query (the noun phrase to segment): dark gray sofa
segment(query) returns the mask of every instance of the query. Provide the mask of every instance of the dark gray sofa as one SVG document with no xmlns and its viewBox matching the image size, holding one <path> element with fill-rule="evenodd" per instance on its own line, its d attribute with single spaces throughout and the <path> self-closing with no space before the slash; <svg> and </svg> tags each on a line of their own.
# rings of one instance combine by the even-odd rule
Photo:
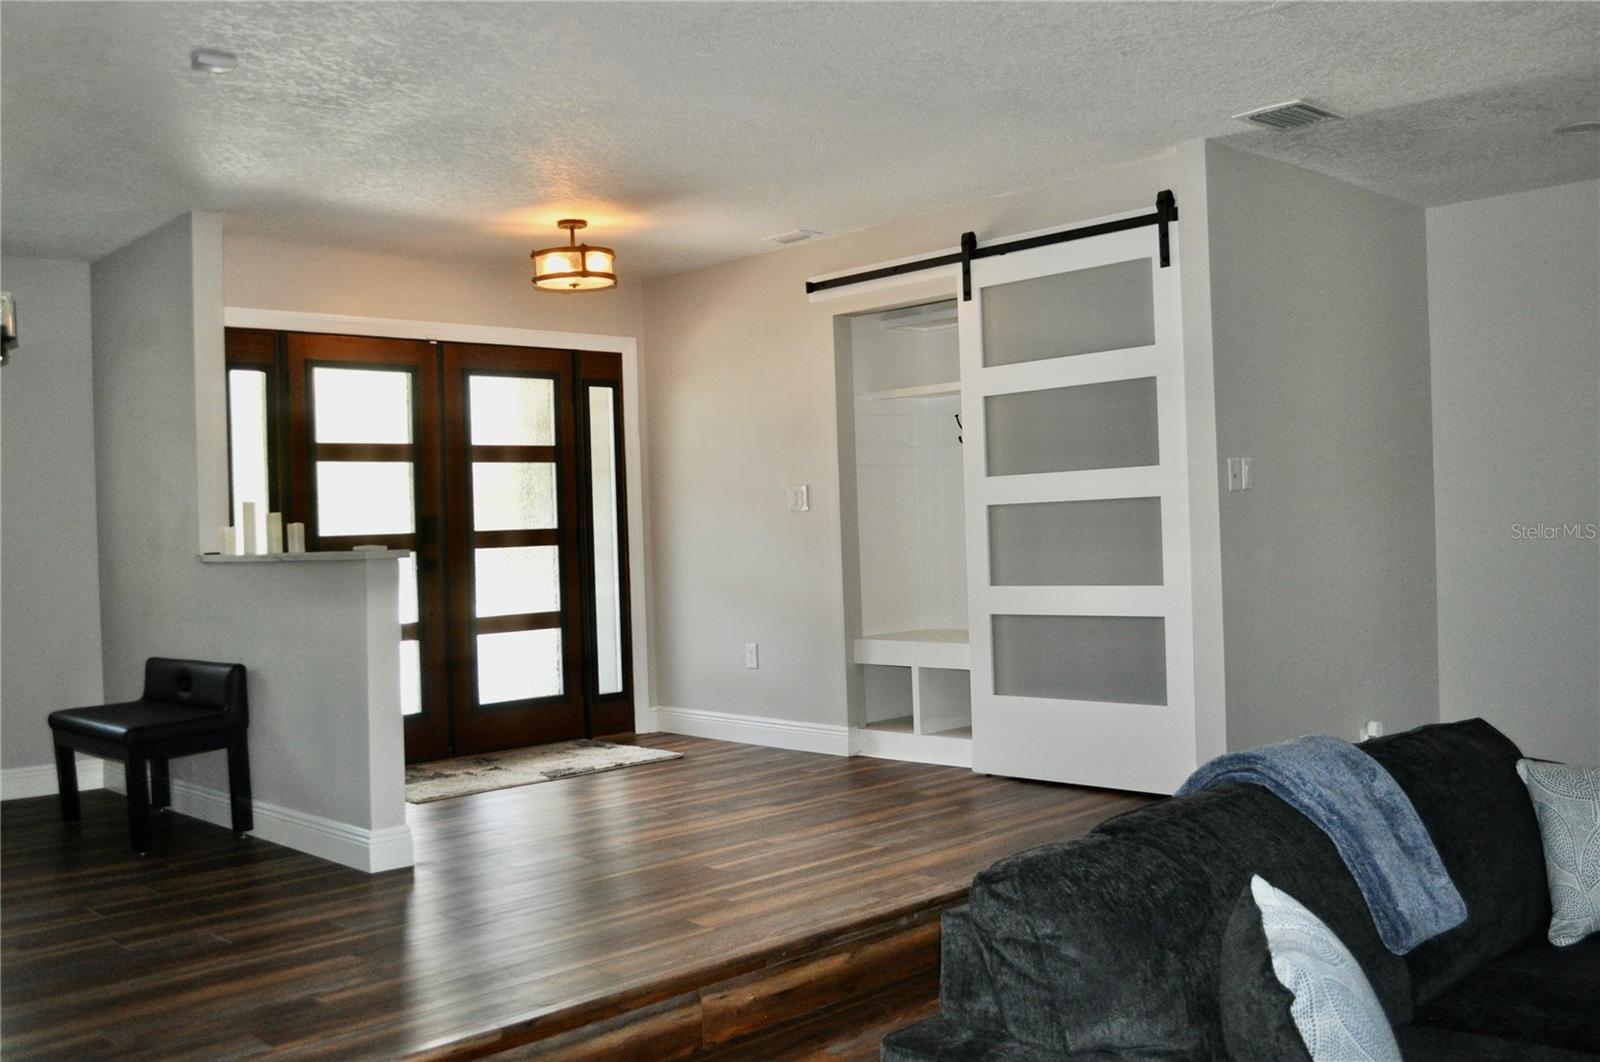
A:
<svg viewBox="0 0 1600 1062">
<path fill-rule="evenodd" d="M 1540 836 L 1530 801 L 1513 767 L 1520 754 L 1510 741 L 1483 720 L 1428 726 L 1363 744 L 1408 793 L 1468 907 L 1467 922 L 1401 957 L 1381 944 L 1364 900 L 1327 836 L 1281 800 L 1259 787 L 1229 784 L 1108 819 L 1085 838 L 1035 848 L 1002 861 L 976 876 L 968 904 L 943 918 L 940 1015 L 887 1036 L 881 1053 L 885 1062 L 1024 1060 L 1304 1060 L 1308 1057 L 1288 1016 L 1290 997 L 1274 977 L 1247 882 L 1255 872 L 1298 899 L 1330 925 L 1363 965 L 1408 1060 L 1548 1062 L 1600 1057 L 1600 934 L 1562 950 L 1545 941 L 1550 912 Z"/>
</svg>

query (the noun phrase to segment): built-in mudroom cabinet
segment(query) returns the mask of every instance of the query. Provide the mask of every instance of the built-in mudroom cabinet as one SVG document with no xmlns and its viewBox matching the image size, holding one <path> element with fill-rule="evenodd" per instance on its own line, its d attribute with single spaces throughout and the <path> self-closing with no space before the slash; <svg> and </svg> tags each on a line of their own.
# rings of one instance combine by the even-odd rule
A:
<svg viewBox="0 0 1600 1062">
<path fill-rule="evenodd" d="M 855 747 L 864 754 L 970 766 L 971 712 L 959 350 L 954 299 L 844 317 L 838 324 L 840 372 L 848 372 L 850 407 L 841 411 L 841 422 L 853 436 L 853 514 L 856 570 L 851 648 L 858 698 Z"/>
<path fill-rule="evenodd" d="M 934 260 L 952 279 L 952 297 L 900 305 L 886 286 L 882 306 L 835 316 L 850 711 L 853 748 L 860 754 L 972 767 L 986 773 L 1168 793 L 1196 766 L 1193 611 L 1182 301 L 1178 274 L 1176 210 L 1169 197 L 1153 212 L 1116 216 L 1081 228 L 980 245 L 969 233 L 957 262 Z M 817 291 L 853 282 L 845 276 L 812 282 Z"/>
</svg>

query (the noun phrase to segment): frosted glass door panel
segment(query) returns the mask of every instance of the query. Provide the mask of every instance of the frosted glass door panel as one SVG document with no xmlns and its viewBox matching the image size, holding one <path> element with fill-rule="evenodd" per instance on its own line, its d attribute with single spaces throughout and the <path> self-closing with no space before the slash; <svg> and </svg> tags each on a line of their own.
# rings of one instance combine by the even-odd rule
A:
<svg viewBox="0 0 1600 1062">
<path fill-rule="evenodd" d="M 1155 342 L 1150 259 L 1139 259 L 986 287 L 983 292 L 983 331 L 984 365 L 1003 365 L 1151 345 Z"/>
<path fill-rule="evenodd" d="M 588 391 L 589 461 L 591 487 L 593 576 L 597 693 L 603 695 L 622 691 L 623 646 L 622 629 L 619 496 L 617 470 L 615 389 L 608 387 L 589 387 Z"/>
<path fill-rule="evenodd" d="M 363 536 L 413 533 L 414 528 L 413 507 L 413 468 L 411 462 L 318 461 L 316 467 L 318 533 L 322 536 Z"/>
<path fill-rule="evenodd" d="M 994 476 L 1148 466 L 1159 464 L 1156 379 L 1138 378 L 1094 384 L 990 395 L 985 398 L 987 475 Z"/>
<path fill-rule="evenodd" d="M 420 642 L 413 640 L 399 642 L 400 666 L 400 702 L 402 715 L 408 716 L 418 714 L 422 711 L 421 698 L 421 681 Z"/>
<path fill-rule="evenodd" d="M 480 705 L 560 695 L 563 689 L 562 670 L 561 633 L 559 629 L 540 629 L 477 635 L 477 680 Z"/>
<path fill-rule="evenodd" d="M 404 371 L 331 368 L 319 366 L 312 370 L 313 398 L 312 405 L 316 443 L 364 443 L 403 444 L 412 442 L 411 374 Z"/>
<path fill-rule="evenodd" d="M 418 623 L 419 605 L 415 552 L 398 560 L 399 583 L 398 602 L 398 618 L 402 625 Z"/>
<path fill-rule="evenodd" d="M 228 374 L 230 482 L 232 498 L 232 526 L 237 529 L 242 542 L 243 504 L 250 501 L 256 504 L 257 519 L 256 540 L 265 543 L 266 516 L 268 509 L 268 446 L 267 375 L 264 371 L 249 369 L 231 369 Z"/>
<path fill-rule="evenodd" d="M 473 493 L 474 527 L 475 531 L 546 529 L 557 527 L 556 468 L 552 462 L 474 462 L 473 467 Z"/>
<path fill-rule="evenodd" d="M 1161 501 L 1152 497 L 1062 501 L 991 506 L 988 512 L 991 586 L 1122 586 L 1161 585 L 1162 579 Z"/>
<path fill-rule="evenodd" d="M 468 377 L 471 433 L 471 444 L 476 445 L 528 445 L 549 446 L 555 443 L 554 383 L 551 379 L 520 376 L 472 375 Z"/>
<path fill-rule="evenodd" d="M 531 547 L 479 548 L 474 553 L 476 616 L 481 617 L 552 612 L 560 609 L 559 549 L 555 546 L 535 546 Z"/>
<path fill-rule="evenodd" d="M 1165 622 L 1161 617 L 999 615 L 993 615 L 992 641 L 994 690 L 997 695 L 1083 701 L 1162 705 L 1167 701 Z"/>
</svg>

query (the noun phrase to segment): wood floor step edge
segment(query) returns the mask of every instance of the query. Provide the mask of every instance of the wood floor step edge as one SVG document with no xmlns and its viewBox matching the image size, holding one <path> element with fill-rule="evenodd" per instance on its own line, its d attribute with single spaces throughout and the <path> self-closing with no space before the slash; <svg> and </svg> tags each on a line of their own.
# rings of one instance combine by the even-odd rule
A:
<svg viewBox="0 0 1600 1062">
<path fill-rule="evenodd" d="M 940 920 L 944 912 L 966 901 L 966 888 L 818 933 L 781 945 L 585 1003 L 430 1046 L 407 1057 L 414 1060 L 547 1058 L 564 1060 L 685 1058 L 734 1047 L 747 1039 L 769 1037 L 775 1028 L 811 1021 L 830 1008 L 856 1002 L 937 970 Z"/>
</svg>

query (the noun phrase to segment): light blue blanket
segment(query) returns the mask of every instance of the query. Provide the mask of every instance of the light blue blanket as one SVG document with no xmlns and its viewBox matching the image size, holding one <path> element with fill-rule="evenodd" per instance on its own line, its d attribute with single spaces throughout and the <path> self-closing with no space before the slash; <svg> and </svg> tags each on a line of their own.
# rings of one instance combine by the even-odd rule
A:
<svg viewBox="0 0 1600 1062">
<path fill-rule="evenodd" d="M 1467 907 L 1442 863 L 1434 843 L 1405 792 L 1376 760 L 1348 742 L 1326 736 L 1310 736 L 1274 745 L 1220 756 L 1200 767 L 1177 792 L 1179 796 L 1222 783 L 1235 782 L 1262 785 L 1306 816 L 1332 840 L 1367 902 L 1381 940 L 1394 954 L 1405 954 L 1423 942 L 1464 922 Z"/>
</svg>

